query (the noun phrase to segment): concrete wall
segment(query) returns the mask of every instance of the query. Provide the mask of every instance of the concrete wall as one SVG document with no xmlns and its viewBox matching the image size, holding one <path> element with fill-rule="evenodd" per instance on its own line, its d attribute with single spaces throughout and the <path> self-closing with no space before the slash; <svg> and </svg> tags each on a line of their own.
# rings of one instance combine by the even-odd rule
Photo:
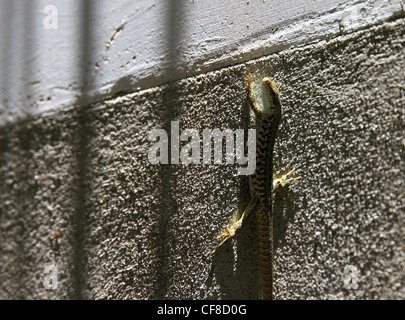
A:
<svg viewBox="0 0 405 320">
<path fill-rule="evenodd" d="M 179 121 L 181 129 L 246 129 L 252 125 L 245 94 L 246 76 L 250 71 L 256 80 L 267 75 L 282 83 L 281 89 L 284 114 L 276 144 L 274 158 L 276 172 L 284 172 L 294 167 L 299 178 L 275 194 L 275 298 L 280 299 L 404 299 L 404 189 L 405 21 L 403 11 L 394 11 L 382 20 L 333 35 L 320 34 L 318 39 L 285 47 L 270 46 L 262 52 L 254 50 L 255 60 L 246 55 L 238 61 L 226 58 L 223 66 L 213 63 L 205 70 L 189 68 L 182 73 L 155 70 L 143 84 L 144 89 L 128 93 L 131 81 L 125 83 L 126 76 L 111 81 L 121 93 L 111 90 L 111 98 L 103 98 L 86 84 L 101 88 L 88 74 L 78 78 L 76 95 L 71 105 L 60 104 L 34 112 L 25 110 L 28 116 L 9 116 L 20 113 L 21 109 L 3 105 L 3 123 L 0 134 L 0 299 L 100 299 L 260 299 L 260 275 L 255 217 L 250 218 L 233 240 L 213 254 L 217 235 L 223 231 L 238 208 L 242 208 L 249 198 L 247 177 L 235 175 L 239 165 L 170 164 L 158 165 L 149 163 L 148 152 L 154 143 L 148 140 L 148 131 L 159 127 L 169 133 L 172 121 Z M 350 266 L 357 271 L 358 287 L 347 289 L 344 284 L 345 277 L 356 273 L 344 271 Z M 57 267 L 57 288 L 46 288 L 49 266 Z M 49 89 L 48 84 L 31 84 L 41 91 Z M 171 76 L 159 79 L 159 71 Z"/>
</svg>

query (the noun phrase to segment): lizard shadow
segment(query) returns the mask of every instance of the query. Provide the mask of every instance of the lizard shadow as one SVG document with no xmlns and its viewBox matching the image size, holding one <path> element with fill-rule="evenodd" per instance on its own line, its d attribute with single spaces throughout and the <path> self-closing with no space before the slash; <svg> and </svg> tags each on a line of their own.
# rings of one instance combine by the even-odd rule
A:
<svg viewBox="0 0 405 320">
<path fill-rule="evenodd" d="M 260 299 L 261 293 L 261 278 L 260 261 L 258 253 L 258 234 L 255 214 L 252 214 L 244 220 L 243 225 L 236 233 L 234 237 L 225 242 L 222 246 L 217 249 L 213 256 L 212 267 L 215 274 L 216 281 L 220 288 L 220 296 L 222 299 L 239 300 L 245 300 Z M 239 197 L 238 212 L 241 214 L 246 207 L 250 199 L 248 176 L 241 176 L 239 180 Z M 241 109 L 241 124 L 243 128 L 248 128 L 250 120 L 250 110 L 247 102 Z M 244 145 L 247 146 L 247 135 L 245 131 L 245 138 Z M 245 155 L 247 150 L 245 148 Z"/>
<path fill-rule="evenodd" d="M 274 248 L 276 253 L 277 248 L 287 245 L 285 241 L 286 234 L 289 224 L 293 222 L 295 214 L 299 210 L 299 206 L 297 200 L 298 194 L 290 189 L 288 185 L 276 190 L 274 197 L 274 210 L 275 214 L 273 219 L 274 239 Z"/>
<path fill-rule="evenodd" d="M 256 215 L 252 213 L 244 222 L 243 226 L 237 231 L 234 237 L 230 239 L 217 249 L 213 257 L 212 267 L 216 278 L 217 283 L 220 287 L 220 295 L 221 299 L 235 300 L 252 300 L 261 299 L 262 290 L 261 285 L 261 272 L 258 239 L 257 222 Z M 275 214 L 273 219 L 274 239 L 274 251 L 275 255 L 274 259 L 275 271 L 275 294 L 277 294 L 277 249 L 286 245 L 285 238 L 288 226 L 294 219 L 294 213 L 297 212 L 297 202 L 292 200 L 297 196 L 287 185 L 276 191 L 274 195 L 274 210 Z M 248 184 L 242 183 L 240 190 L 240 197 L 241 201 L 238 209 L 241 213 L 248 202 Z"/>
<path fill-rule="evenodd" d="M 217 283 L 220 287 L 220 291 L 221 299 L 234 300 L 245 300 L 260 299 L 261 289 L 261 277 L 260 262 L 258 253 L 257 236 L 258 238 L 256 220 L 255 215 L 250 215 L 244 222 L 243 227 L 238 230 L 234 237 L 225 242 L 222 246 L 218 248 L 214 254 L 212 264 Z M 245 209 L 241 205 L 240 210 Z"/>
</svg>

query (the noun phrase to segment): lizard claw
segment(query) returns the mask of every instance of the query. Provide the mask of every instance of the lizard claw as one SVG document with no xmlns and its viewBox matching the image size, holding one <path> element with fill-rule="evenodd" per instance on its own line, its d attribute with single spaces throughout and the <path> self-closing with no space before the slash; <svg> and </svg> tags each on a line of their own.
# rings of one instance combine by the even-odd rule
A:
<svg viewBox="0 0 405 320">
<path fill-rule="evenodd" d="M 219 235 L 217 237 L 218 240 L 222 240 L 219 245 L 217 245 L 215 249 L 214 248 L 213 253 L 229 239 L 233 237 L 236 233 L 236 230 L 240 228 L 242 226 L 242 222 L 245 214 L 243 214 L 241 218 L 234 223 L 222 233 Z"/>
<path fill-rule="evenodd" d="M 300 179 L 300 177 L 290 177 L 290 175 L 295 169 L 296 168 L 292 169 L 288 172 L 284 174 L 279 177 L 273 179 L 273 188 L 274 190 L 280 186 L 284 187 L 286 185 L 290 182 L 296 180 Z"/>
</svg>

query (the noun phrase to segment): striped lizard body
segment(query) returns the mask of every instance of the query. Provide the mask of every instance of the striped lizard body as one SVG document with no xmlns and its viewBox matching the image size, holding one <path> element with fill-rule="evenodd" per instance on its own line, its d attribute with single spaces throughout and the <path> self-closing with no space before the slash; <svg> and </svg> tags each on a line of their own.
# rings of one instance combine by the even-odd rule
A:
<svg viewBox="0 0 405 320">
<path fill-rule="evenodd" d="M 263 299 L 272 299 L 273 283 L 273 180 L 273 173 L 272 156 L 277 129 L 283 113 L 282 107 L 279 96 L 279 85 L 274 82 L 269 78 L 265 77 L 262 81 L 262 103 L 261 107 L 257 104 L 254 92 L 252 88 L 252 78 L 249 73 L 247 87 L 246 87 L 249 105 L 255 114 L 256 124 L 256 171 L 249 178 L 249 184 L 251 199 L 240 219 L 224 232 L 217 237 L 224 240 L 217 247 L 221 246 L 227 239 L 231 238 L 242 225 L 243 219 L 246 218 L 251 211 L 256 211 L 258 228 L 259 244 L 261 260 L 262 277 Z"/>
<path fill-rule="evenodd" d="M 263 300 L 272 299 L 273 285 L 273 192 L 272 188 L 273 170 L 273 163 L 272 159 L 275 139 L 279 123 L 281 119 L 283 111 L 279 96 L 278 86 L 270 79 L 266 77 L 262 81 L 262 108 L 258 107 L 251 85 L 251 75 L 248 79 L 247 91 L 249 104 L 255 114 L 256 120 L 256 171 L 249 178 L 249 183 L 251 198 L 256 202 L 258 207 L 256 212 L 258 228 L 259 246 L 261 261 L 262 278 Z"/>
</svg>

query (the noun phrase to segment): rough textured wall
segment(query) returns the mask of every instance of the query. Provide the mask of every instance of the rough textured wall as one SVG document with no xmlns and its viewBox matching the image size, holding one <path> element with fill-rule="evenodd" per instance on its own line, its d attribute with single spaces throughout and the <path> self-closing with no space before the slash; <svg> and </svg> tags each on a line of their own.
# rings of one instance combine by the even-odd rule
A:
<svg viewBox="0 0 405 320">
<path fill-rule="evenodd" d="M 234 214 L 249 199 L 247 177 L 235 175 L 237 165 L 220 164 L 156 165 L 149 163 L 147 153 L 152 144 L 146 134 L 155 127 L 170 130 L 171 120 L 180 121 L 180 131 L 186 128 L 201 130 L 208 128 L 230 129 L 249 128 L 251 121 L 244 89 L 249 71 L 257 80 L 266 74 L 281 82 L 284 112 L 274 154 L 276 173 L 293 168 L 300 179 L 276 192 L 275 217 L 275 295 L 277 299 L 385 299 L 404 299 L 404 191 L 405 19 L 398 20 L 306 47 L 282 52 L 246 63 L 85 107 L 79 107 L 0 129 L 0 298 L 222 299 L 260 299 L 260 275 L 255 217 L 251 217 L 233 240 L 212 254 L 216 235 L 223 231 Z M 59 282 L 56 289 L 46 289 L 43 284 L 45 267 L 50 264 L 57 265 Z M 344 267 L 352 265 L 359 271 L 358 289 L 344 289 Z"/>
</svg>

